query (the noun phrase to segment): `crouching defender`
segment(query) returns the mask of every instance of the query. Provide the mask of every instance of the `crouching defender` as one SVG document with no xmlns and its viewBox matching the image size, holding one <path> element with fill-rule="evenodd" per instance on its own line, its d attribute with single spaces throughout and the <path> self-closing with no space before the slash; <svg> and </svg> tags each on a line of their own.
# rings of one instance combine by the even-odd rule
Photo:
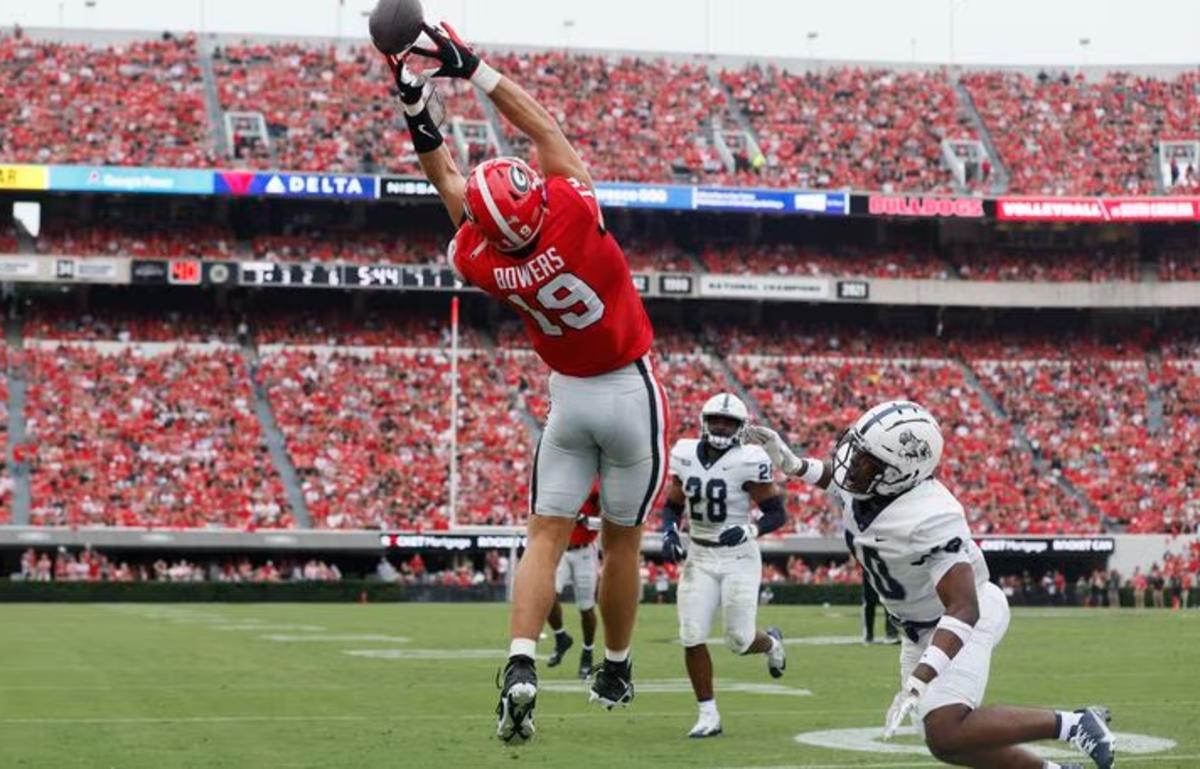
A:
<svg viewBox="0 0 1200 769">
<path fill-rule="evenodd" d="M 758 425 L 747 430 L 747 441 L 762 446 L 782 471 L 823 489 L 831 486 L 842 501 L 846 544 L 888 611 L 901 623 L 900 689 L 886 714 L 884 737 L 891 738 L 910 715 L 933 755 L 945 763 L 988 769 L 1082 769 L 1081 765 L 1046 762 L 1018 745 L 1052 738 L 1073 744 L 1103 769 L 1114 766 L 1116 748 L 1107 709 L 1096 707 L 1064 711 L 981 705 L 988 679 L 991 653 L 1004 636 L 1009 622 L 1009 608 L 1003 592 L 990 581 L 986 563 L 968 528 L 961 503 L 933 476 L 942 454 L 943 436 L 932 414 L 909 400 L 881 403 L 863 414 L 844 434 L 836 446 L 831 467 L 817 459 L 797 457 L 774 431 Z"/>
<path fill-rule="evenodd" d="M 706 643 L 715 609 L 723 608 L 726 645 L 736 654 L 766 654 L 770 676 L 781 677 L 787 663 L 779 629 L 755 630 L 762 564 L 756 537 L 779 528 L 786 520 L 784 494 L 774 482 L 769 457 L 760 447 L 741 445 L 749 414 L 742 400 L 726 392 L 708 399 L 701 412 L 701 439 L 680 439 L 670 454 L 671 479 L 663 514 L 663 556 L 671 562 L 687 556 L 678 587 L 678 613 L 686 666 L 699 707 L 699 717 L 688 737 L 701 738 L 719 735 L 723 731 L 714 696 L 712 662 Z M 690 523 L 690 553 L 683 552 L 678 523 L 686 510 Z M 751 522 L 751 501 L 763 514 L 756 524 Z"/>
</svg>

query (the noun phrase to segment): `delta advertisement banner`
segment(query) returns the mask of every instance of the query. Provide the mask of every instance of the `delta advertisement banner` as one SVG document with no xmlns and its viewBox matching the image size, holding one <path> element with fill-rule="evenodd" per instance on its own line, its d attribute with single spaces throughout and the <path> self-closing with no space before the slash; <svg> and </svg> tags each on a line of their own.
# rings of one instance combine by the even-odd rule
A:
<svg viewBox="0 0 1200 769">
<path fill-rule="evenodd" d="M 1083 222 L 1137 222 L 1200 221 L 1200 197 L 1087 198 L 1083 197 L 1005 197 L 996 200 L 996 219 L 1003 221 Z"/>
<path fill-rule="evenodd" d="M 198 170 L 140 167 L 85 166 L 69 166 L 51 165 L 48 171 L 48 190 L 59 191 L 157 194 L 187 194 L 210 195 L 214 190 L 212 170 Z"/>
<path fill-rule="evenodd" d="M 213 174 L 213 192 L 222 195 L 276 197 L 297 197 L 343 199 L 377 199 L 379 177 L 364 175 L 268 172 L 218 171 Z"/>
</svg>

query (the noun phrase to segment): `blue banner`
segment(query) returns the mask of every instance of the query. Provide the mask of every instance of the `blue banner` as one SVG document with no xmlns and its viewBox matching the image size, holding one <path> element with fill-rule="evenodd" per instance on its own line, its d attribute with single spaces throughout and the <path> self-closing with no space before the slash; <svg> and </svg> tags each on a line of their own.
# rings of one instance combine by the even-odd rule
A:
<svg viewBox="0 0 1200 769">
<path fill-rule="evenodd" d="M 602 207 L 619 208 L 633 208 L 679 210 L 693 210 L 693 187 L 674 185 L 653 185 L 622 183 L 603 183 L 597 183 L 597 199 Z"/>
<path fill-rule="evenodd" d="M 168 194 L 212 194 L 214 190 L 213 172 L 209 170 L 177 169 L 142 167 L 82 166 L 51 165 L 49 169 L 49 189 L 59 191 L 110 192 Z"/>
<path fill-rule="evenodd" d="M 276 172 L 272 173 L 229 171 L 218 171 L 215 176 L 215 192 L 219 194 L 248 195 L 274 197 L 317 197 L 347 199 L 376 199 L 378 177 L 361 175 L 316 174 Z"/>
<path fill-rule="evenodd" d="M 695 208 L 701 210 L 741 211 L 828 214 L 844 215 L 848 213 L 847 196 L 845 192 L 832 192 L 742 188 L 700 187 L 695 191 Z"/>
</svg>

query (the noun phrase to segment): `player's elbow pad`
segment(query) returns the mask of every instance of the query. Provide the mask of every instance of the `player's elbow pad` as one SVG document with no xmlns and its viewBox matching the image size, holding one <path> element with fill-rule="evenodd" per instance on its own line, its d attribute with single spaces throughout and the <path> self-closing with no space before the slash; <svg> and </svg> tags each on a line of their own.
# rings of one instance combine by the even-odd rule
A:
<svg viewBox="0 0 1200 769">
<path fill-rule="evenodd" d="M 938 622 L 937 629 L 946 631 L 958 637 L 964 647 L 974 631 L 974 625 L 966 622 L 956 617 L 947 614 L 942 616 Z"/>
<path fill-rule="evenodd" d="M 662 518 L 662 528 L 665 532 L 668 528 L 677 527 L 682 515 L 684 508 L 682 503 L 673 501 L 669 499 L 665 501 L 664 506 L 661 512 Z"/>
<path fill-rule="evenodd" d="M 762 516 L 757 523 L 759 535 L 766 535 L 780 528 L 786 523 L 787 517 L 785 506 L 785 497 L 781 494 L 760 502 L 759 506 Z"/>
</svg>

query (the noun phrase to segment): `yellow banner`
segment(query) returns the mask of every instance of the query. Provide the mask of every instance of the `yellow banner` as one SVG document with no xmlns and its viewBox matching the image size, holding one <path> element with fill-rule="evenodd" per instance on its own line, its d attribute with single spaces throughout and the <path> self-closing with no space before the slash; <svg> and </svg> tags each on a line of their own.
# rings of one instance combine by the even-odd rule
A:
<svg viewBox="0 0 1200 769">
<path fill-rule="evenodd" d="M 48 190 L 49 172 L 48 166 L 28 165 L 0 165 L 0 189 L 19 190 Z"/>
</svg>

